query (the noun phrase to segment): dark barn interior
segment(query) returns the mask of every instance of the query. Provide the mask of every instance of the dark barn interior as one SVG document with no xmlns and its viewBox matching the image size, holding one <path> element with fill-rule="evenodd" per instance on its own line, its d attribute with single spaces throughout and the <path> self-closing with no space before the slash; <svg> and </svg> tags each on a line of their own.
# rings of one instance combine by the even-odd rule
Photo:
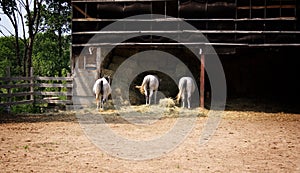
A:
<svg viewBox="0 0 300 173">
<path fill-rule="evenodd" d="M 103 52 L 110 47 L 115 46 L 115 42 L 91 42 L 91 38 L 96 34 L 114 37 L 121 37 L 129 33 L 112 31 L 108 32 L 100 32 L 103 28 L 120 19 L 141 14 L 158 14 L 166 16 L 159 21 L 162 25 L 172 23 L 176 24 L 176 20 L 170 20 L 171 17 L 180 19 L 192 25 L 207 38 L 216 51 L 222 63 L 226 77 L 228 98 L 247 98 L 276 100 L 286 103 L 299 103 L 299 93 L 300 86 L 297 81 L 299 73 L 299 56 L 298 51 L 300 47 L 300 1 L 294 0 L 72 0 L 73 9 L 72 30 L 72 54 L 71 59 L 73 68 L 77 67 L 86 70 L 106 71 L 112 73 L 125 59 L 138 52 L 153 49 L 165 51 L 175 55 L 185 63 L 193 73 L 198 85 L 200 78 L 200 62 L 190 56 L 194 56 L 179 44 L 165 45 L 173 41 L 148 34 L 128 40 L 123 44 L 119 44 L 105 57 L 101 57 Z M 82 56 L 82 51 L 86 47 L 94 47 L 101 50 L 97 54 Z M 205 89 L 208 100 L 210 90 L 209 81 L 206 76 Z M 171 89 L 171 92 L 164 94 L 172 97 L 176 96 L 176 89 Z M 187 37 L 185 42 L 194 44 L 193 39 Z M 97 64 L 97 57 L 103 60 L 101 64 Z M 144 21 L 133 21 L 143 24 L 148 23 Z M 207 58 L 209 58 L 209 53 L 204 52 Z M 174 29 L 174 33 L 182 32 Z M 152 43 L 143 45 L 139 43 Z M 195 47 L 200 46 L 195 43 Z"/>
</svg>

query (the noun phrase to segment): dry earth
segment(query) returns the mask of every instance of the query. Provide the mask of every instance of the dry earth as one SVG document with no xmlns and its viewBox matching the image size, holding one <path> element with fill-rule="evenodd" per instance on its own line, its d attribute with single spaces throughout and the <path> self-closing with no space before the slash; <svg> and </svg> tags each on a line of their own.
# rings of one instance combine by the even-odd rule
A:
<svg viewBox="0 0 300 173">
<path fill-rule="evenodd" d="M 196 109 L 191 111 L 203 111 L 196 118 L 196 125 L 181 145 L 160 157 L 148 160 L 136 161 L 117 158 L 112 156 L 101 150 L 89 140 L 78 122 L 74 112 L 65 112 L 30 115 L 26 114 L 16 115 L 0 115 L 0 172 L 300 172 L 300 114 L 279 111 L 262 108 L 254 105 L 249 106 L 232 104 L 225 112 L 218 127 L 208 142 L 201 146 L 199 144 L 199 136 L 207 119 L 207 110 Z M 139 126 L 124 122 L 121 117 L 116 115 L 114 111 L 110 110 L 98 113 L 104 115 L 108 125 L 113 130 L 129 138 L 136 138 L 140 139 L 150 137 L 146 134 L 162 135 L 178 119 L 170 115 L 159 119 L 149 127 L 145 126 Z"/>
</svg>

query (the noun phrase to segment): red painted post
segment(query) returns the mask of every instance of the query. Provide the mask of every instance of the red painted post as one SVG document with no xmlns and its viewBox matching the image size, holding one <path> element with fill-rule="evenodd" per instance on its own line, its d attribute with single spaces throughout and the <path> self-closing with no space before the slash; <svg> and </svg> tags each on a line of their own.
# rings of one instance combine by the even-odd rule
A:
<svg viewBox="0 0 300 173">
<path fill-rule="evenodd" d="M 201 57 L 200 62 L 201 62 L 200 69 L 200 107 L 204 108 L 204 92 L 205 84 L 204 86 L 205 82 L 204 84 L 205 80 L 205 57 L 201 49 L 200 50 Z"/>
</svg>

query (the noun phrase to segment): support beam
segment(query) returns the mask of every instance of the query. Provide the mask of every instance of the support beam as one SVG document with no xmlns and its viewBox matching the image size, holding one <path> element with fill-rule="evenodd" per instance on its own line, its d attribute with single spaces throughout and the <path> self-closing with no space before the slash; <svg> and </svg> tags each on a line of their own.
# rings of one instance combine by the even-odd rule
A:
<svg viewBox="0 0 300 173">
<path fill-rule="evenodd" d="M 201 57 L 200 62 L 201 62 L 200 69 L 200 107 L 203 108 L 204 108 L 204 94 L 205 82 L 204 84 L 205 80 L 205 57 L 203 52 L 201 48 L 199 53 Z"/>
<path fill-rule="evenodd" d="M 79 12 L 85 16 L 85 18 L 90 18 L 92 17 L 88 15 L 86 11 L 85 13 L 86 10 L 84 11 L 74 4 L 73 3 L 73 7 Z"/>
<path fill-rule="evenodd" d="M 99 47 L 97 47 L 96 56 L 96 64 L 97 74 L 96 78 L 99 79 L 100 78 L 101 68 L 101 48 Z"/>
</svg>

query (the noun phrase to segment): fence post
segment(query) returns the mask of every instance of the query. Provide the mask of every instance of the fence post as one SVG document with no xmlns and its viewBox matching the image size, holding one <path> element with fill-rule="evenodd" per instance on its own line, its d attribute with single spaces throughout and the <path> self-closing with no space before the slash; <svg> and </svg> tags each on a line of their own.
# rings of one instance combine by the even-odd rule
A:
<svg viewBox="0 0 300 173">
<path fill-rule="evenodd" d="M 11 109 L 11 105 L 12 99 L 10 95 L 11 93 L 11 89 L 9 88 L 7 88 L 7 94 L 9 95 L 8 98 L 8 103 L 9 103 L 7 107 L 6 108 L 7 112 L 10 113 Z M 6 69 L 6 75 L 8 79 L 7 84 L 10 84 L 11 80 L 10 82 L 11 73 L 9 65 Z"/>
<path fill-rule="evenodd" d="M 73 93 L 71 96 L 69 95 L 68 94 L 73 92 L 73 88 L 67 87 L 67 101 L 68 100 L 72 101 L 72 97 Z M 67 77 L 71 77 L 71 74 L 69 73 L 67 73 Z M 69 82 L 68 80 L 67 84 L 70 83 L 74 82 L 73 81 Z"/>
<path fill-rule="evenodd" d="M 31 86 L 30 87 L 30 91 L 32 94 L 30 96 L 30 100 L 33 100 L 34 102 L 34 77 L 33 79 L 34 75 L 34 70 L 32 66 L 30 69 L 30 78 L 31 76 L 30 82 Z"/>
</svg>

